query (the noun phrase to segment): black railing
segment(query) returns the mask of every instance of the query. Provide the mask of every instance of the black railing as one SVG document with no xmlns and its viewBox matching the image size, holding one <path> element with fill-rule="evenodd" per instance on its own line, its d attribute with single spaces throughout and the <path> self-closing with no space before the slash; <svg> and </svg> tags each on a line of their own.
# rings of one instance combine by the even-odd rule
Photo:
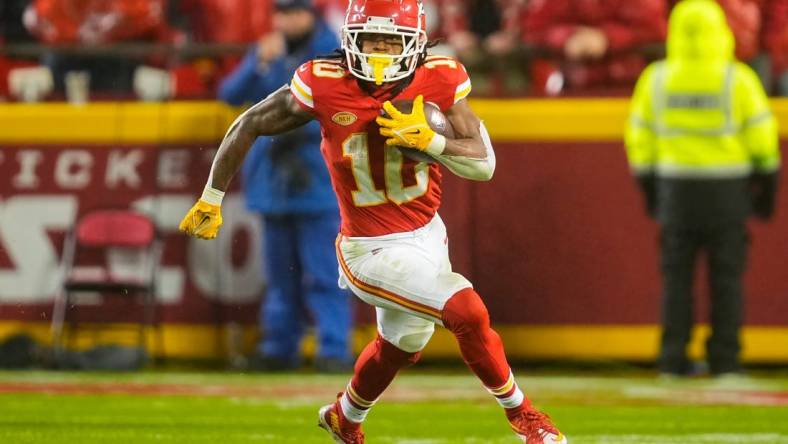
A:
<svg viewBox="0 0 788 444">
<path fill-rule="evenodd" d="M 98 45 L 92 46 L 80 44 L 47 45 L 35 43 L 11 44 L 0 46 L 0 55 L 18 58 L 37 58 L 45 54 L 55 53 L 62 54 L 70 54 L 84 56 L 126 56 L 132 58 L 142 58 L 150 56 L 176 56 L 185 58 L 200 57 L 214 57 L 243 54 L 248 48 L 248 44 L 226 43 L 191 43 L 180 45 L 136 42 L 132 43 L 115 43 L 107 45 Z"/>
</svg>

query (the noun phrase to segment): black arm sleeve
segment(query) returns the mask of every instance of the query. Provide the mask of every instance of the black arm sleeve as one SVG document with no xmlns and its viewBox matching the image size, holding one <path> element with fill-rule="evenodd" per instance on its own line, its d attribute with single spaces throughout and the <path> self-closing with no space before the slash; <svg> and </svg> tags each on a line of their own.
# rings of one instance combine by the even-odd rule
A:
<svg viewBox="0 0 788 444">
<path fill-rule="evenodd" d="M 654 217 L 656 213 L 656 208 L 657 204 L 656 199 L 656 181 L 653 174 L 638 174 L 636 179 L 644 195 L 645 205 L 647 213 L 650 217 Z"/>
<path fill-rule="evenodd" d="M 767 174 L 761 173 L 755 173 L 751 178 L 751 190 L 753 210 L 755 215 L 760 219 L 767 220 L 771 218 L 774 213 L 779 171 Z"/>
</svg>

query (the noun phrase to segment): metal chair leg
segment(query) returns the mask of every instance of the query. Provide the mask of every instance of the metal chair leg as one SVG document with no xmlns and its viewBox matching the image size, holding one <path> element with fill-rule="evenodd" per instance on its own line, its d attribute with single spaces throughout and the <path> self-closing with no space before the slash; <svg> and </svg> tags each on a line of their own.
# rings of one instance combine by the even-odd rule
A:
<svg viewBox="0 0 788 444">
<path fill-rule="evenodd" d="M 64 343 L 65 339 L 64 324 L 66 320 L 68 308 L 70 301 L 70 294 L 67 290 L 63 289 L 56 294 L 53 308 L 52 321 L 51 326 L 53 363 L 59 367 L 63 359 L 65 350 Z"/>
</svg>

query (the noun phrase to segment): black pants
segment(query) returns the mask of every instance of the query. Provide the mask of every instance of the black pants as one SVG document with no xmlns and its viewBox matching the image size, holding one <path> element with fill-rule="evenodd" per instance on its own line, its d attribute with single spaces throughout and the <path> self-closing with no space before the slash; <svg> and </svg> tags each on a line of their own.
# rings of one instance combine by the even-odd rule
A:
<svg viewBox="0 0 788 444">
<path fill-rule="evenodd" d="M 708 264 L 711 307 L 710 317 L 712 333 L 706 344 L 708 360 L 711 372 L 715 374 L 738 371 L 740 346 L 739 332 L 742 321 L 742 276 L 746 261 L 747 241 L 746 229 L 743 223 L 695 228 L 673 226 L 663 226 L 661 235 L 662 251 L 662 268 L 664 283 L 664 293 L 662 319 L 663 328 L 660 359 L 660 371 L 685 375 L 690 370 L 686 352 L 693 323 L 693 310 L 692 289 L 696 260 L 701 250 L 705 251 Z"/>
</svg>

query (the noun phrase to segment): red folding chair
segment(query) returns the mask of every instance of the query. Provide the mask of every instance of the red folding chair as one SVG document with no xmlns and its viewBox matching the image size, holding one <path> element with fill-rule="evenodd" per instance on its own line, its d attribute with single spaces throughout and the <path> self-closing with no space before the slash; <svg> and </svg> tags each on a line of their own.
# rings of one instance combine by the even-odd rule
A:
<svg viewBox="0 0 788 444">
<path fill-rule="evenodd" d="M 76 316 L 69 316 L 75 307 L 74 294 L 78 292 L 93 292 L 103 295 L 118 295 L 141 298 L 142 318 L 139 322 L 139 335 L 138 344 L 141 350 L 146 350 L 146 332 L 148 328 L 157 326 L 155 292 L 156 271 L 160 260 L 162 246 L 153 222 L 148 216 L 129 210 L 98 210 L 83 215 L 66 237 L 62 259 L 63 280 L 61 288 L 54 300 L 52 323 L 53 348 L 56 360 L 64 354 L 66 343 L 65 333 L 68 329 L 72 337 L 77 328 Z M 140 261 L 134 274 L 114 270 L 108 256 L 117 252 L 137 254 L 134 258 Z M 85 267 L 77 264 L 80 254 L 91 251 L 103 253 L 100 265 Z M 64 330 L 64 325 L 68 320 L 70 328 Z"/>
</svg>

